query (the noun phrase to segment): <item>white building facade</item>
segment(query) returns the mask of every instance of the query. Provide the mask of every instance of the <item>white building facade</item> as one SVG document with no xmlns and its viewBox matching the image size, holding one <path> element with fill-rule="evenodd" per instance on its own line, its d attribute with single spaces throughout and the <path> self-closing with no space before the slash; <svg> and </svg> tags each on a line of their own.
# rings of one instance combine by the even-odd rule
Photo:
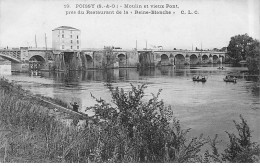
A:
<svg viewBox="0 0 260 166">
<path fill-rule="evenodd" d="M 55 50 L 80 50 L 81 48 L 81 31 L 78 29 L 72 27 L 66 26 L 61 26 L 52 30 L 52 48 Z"/>
</svg>

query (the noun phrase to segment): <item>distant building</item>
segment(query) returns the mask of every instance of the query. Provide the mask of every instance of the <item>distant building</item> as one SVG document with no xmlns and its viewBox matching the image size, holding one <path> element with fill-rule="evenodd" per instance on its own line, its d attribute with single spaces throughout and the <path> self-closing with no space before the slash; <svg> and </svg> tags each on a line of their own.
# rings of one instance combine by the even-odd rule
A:
<svg viewBox="0 0 260 166">
<path fill-rule="evenodd" d="M 80 50 L 81 48 L 81 31 L 78 29 L 72 27 L 66 26 L 61 26 L 52 30 L 52 48 L 55 50 Z"/>
</svg>

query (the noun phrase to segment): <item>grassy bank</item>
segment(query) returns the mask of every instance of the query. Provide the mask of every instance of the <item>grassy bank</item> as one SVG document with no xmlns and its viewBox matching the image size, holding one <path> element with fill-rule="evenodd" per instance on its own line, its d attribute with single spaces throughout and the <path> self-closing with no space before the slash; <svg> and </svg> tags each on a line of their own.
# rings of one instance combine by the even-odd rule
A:
<svg viewBox="0 0 260 166">
<path fill-rule="evenodd" d="M 65 125 L 59 118 L 61 118 L 51 110 L 53 110 L 52 105 L 44 103 L 39 97 L 34 97 L 28 92 L 24 90 L 19 86 L 8 82 L 7 80 L 1 79 L 0 82 L 0 134 L 1 143 L 0 156 L 2 162 L 76 162 L 81 161 L 83 156 L 85 160 L 87 153 L 84 152 L 89 148 L 85 148 L 83 144 L 79 146 L 71 147 L 74 141 L 80 137 L 84 129 L 79 129 L 74 126 Z M 68 113 L 62 117 L 65 118 L 78 118 L 76 115 L 74 116 Z M 83 139 L 88 139 L 88 135 Z M 77 150 L 77 153 L 73 152 Z"/>
<path fill-rule="evenodd" d="M 53 111 L 53 107 L 49 104 L 44 103 L 39 96 L 35 97 L 17 85 L 11 83 L 4 79 L 0 79 L 0 138 L 1 142 L 0 147 L 0 158 L 2 162 L 258 162 L 260 151 L 258 145 L 250 141 L 251 133 L 245 120 L 241 117 L 241 123 L 234 123 L 239 134 L 228 133 L 230 142 L 224 152 L 219 152 L 217 146 L 217 137 L 212 139 L 203 137 L 202 135 L 188 139 L 186 135 L 190 131 L 181 129 L 179 121 L 174 118 L 173 112 L 170 107 L 165 107 L 164 103 L 158 99 L 159 93 L 153 96 L 148 102 L 143 101 L 145 85 L 137 87 L 132 86 L 131 92 L 126 92 L 122 89 L 114 88 L 110 85 L 107 86 L 111 91 L 113 106 L 102 99 L 96 99 L 97 103 L 95 106 L 87 108 L 93 110 L 95 114 L 91 122 L 84 126 L 80 127 L 73 125 L 65 125 Z M 213 148 L 202 153 L 201 149 L 205 144 L 209 144 Z M 66 116 L 66 118 L 77 120 L 76 115 Z"/>
</svg>

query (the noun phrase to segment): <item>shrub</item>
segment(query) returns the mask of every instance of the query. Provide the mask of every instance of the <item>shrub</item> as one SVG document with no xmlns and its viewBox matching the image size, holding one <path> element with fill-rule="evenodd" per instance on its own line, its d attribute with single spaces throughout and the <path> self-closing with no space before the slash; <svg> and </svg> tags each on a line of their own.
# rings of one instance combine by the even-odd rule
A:
<svg viewBox="0 0 260 166">
<path fill-rule="evenodd" d="M 98 99 L 94 97 L 98 103 L 95 106 L 87 108 L 88 111 L 90 109 L 95 111 L 94 119 L 99 126 L 100 133 L 99 138 L 98 158 L 98 161 L 103 162 L 190 162 L 195 161 L 200 151 L 200 147 L 204 145 L 207 142 L 201 136 L 198 138 L 193 138 L 189 143 L 186 137 L 189 130 L 181 130 L 179 122 L 173 119 L 173 113 L 170 107 L 165 107 L 163 102 L 158 99 L 161 90 L 147 102 L 143 101 L 145 85 L 135 87 L 131 84 L 132 88 L 129 92 L 125 92 L 123 89 L 115 88 L 108 84 L 112 97 L 112 104 L 108 103 L 102 99 Z"/>
<path fill-rule="evenodd" d="M 229 138 L 229 143 L 223 153 L 220 154 L 217 149 L 216 144 L 218 143 L 217 138 L 217 134 L 214 139 L 209 141 L 212 148 L 213 153 L 211 154 L 207 151 L 204 156 L 205 156 L 204 161 L 207 162 L 223 162 L 242 163 L 246 163 L 259 162 L 260 153 L 260 149 L 256 142 L 251 142 L 251 135 L 252 131 L 250 131 L 249 127 L 245 119 L 240 114 L 241 123 L 237 123 L 235 120 L 234 123 L 238 132 L 238 136 L 233 133 L 225 132 L 228 134 Z"/>
<path fill-rule="evenodd" d="M 260 155 L 260 151 L 259 146 L 258 144 L 257 146 L 255 142 L 251 142 L 251 132 L 248 125 L 247 124 L 246 120 L 240 115 L 240 118 L 242 122 L 240 124 L 235 121 L 234 122 L 235 125 L 238 132 L 238 136 L 234 135 L 236 134 L 225 132 L 228 134 L 229 138 L 229 142 L 230 142 L 227 149 L 225 149 L 223 155 L 223 159 L 224 161 L 233 162 L 241 162 L 243 163 L 254 162 L 256 157 Z"/>
</svg>

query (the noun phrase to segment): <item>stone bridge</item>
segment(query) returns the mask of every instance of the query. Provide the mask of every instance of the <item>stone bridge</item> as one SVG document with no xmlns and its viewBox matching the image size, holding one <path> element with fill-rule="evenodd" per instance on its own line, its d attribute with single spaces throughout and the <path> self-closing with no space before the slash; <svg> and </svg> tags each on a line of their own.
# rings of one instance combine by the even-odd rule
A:
<svg viewBox="0 0 260 166">
<path fill-rule="evenodd" d="M 138 50 L 139 58 L 139 62 L 143 65 L 149 65 L 162 66 L 173 65 L 194 64 L 217 63 L 221 63 L 225 61 L 225 58 L 226 52 L 206 51 L 199 51 L 179 50 L 158 50 L 154 51 L 150 50 L 140 50 L 139 52 Z"/>
<path fill-rule="evenodd" d="M 206 51 L 199 51 L 177 50 L 125 50 L 119 49 L 107 48 L 96 50 L 83 50 L 79 51 L 61 50 L 57 50 L 38 48 L 34 48 L 22 47 L 19 49 L 4 49 L 0 50 L 0 57 L 11 61 L 12 71 L 27 71 L 31 68 L 42 69 L 51 70 L 49 69 L 68 70 L 84 70 L 91 69 L 108 68 L 112 68 L 137 67 L 139 63 L 142 66 L 161 66 L 189 64 L 217 63 L 221 63 L 225 61 L 225 56 L 226 52 Z"/>
<path fill-rule="evenodd" d="M 81 54 L 84 58 L 82 59 L 86 59 L 86 68 L 114 68 L 118 67 L 120 68 L 133 67 L 137 67 L 138 61 L 138 54 L 136 51 L 132 50 L 119 50 L 107 48 L 103 49 L 105 50 L 98 50 L 94 51 L 90 50 L 83 50 L 82 49 Z"/>
<path fill-rule="evenodd" d="M 44 69 L 50 70 L 50 68 L 60 70 L 79 70 L 107 68 L 128 67 L 136 67 L 138 63 L 138 55 L 136 51 L 130 50 L 121 50 L 123 49 L 118 50 L 110 48 L 99 49 L 95 50 L 83 50 L 79 51 L 65 50 L 57 50 L 38 48 L 34 48 L 22 47 L 16 50 L 12 49 L 6 50 L 8 49 L 1 50 L 0 55 L 3 59 L 6 59 L 12 62 L 11 66 L 13 71 L 25 71 L 31 68 Z"/>
</svg>

